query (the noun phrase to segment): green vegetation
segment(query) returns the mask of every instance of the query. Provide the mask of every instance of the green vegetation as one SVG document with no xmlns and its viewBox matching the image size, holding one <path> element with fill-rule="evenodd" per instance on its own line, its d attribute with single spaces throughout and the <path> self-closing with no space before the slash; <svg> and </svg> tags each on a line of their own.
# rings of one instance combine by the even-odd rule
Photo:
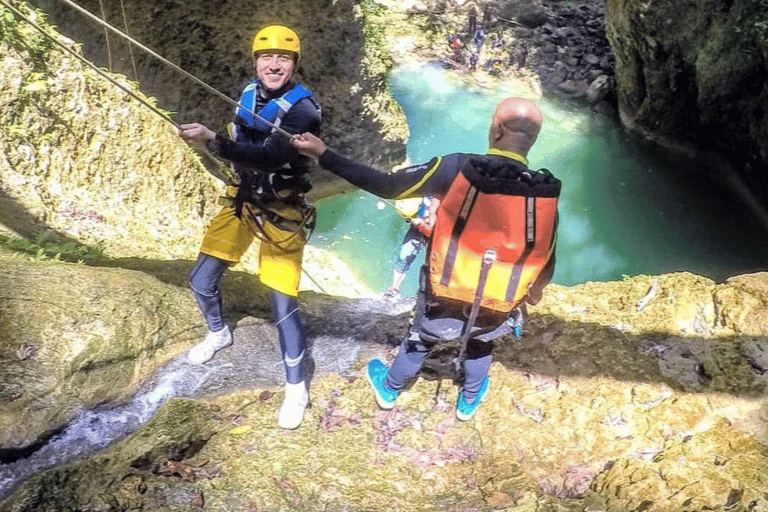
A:
<svg viewBox="0 0 768 512">
<path fill-rule="evenodd" d="M 40 233 L 32 240 L 4 235 L 0 235 L 0 247 L 5 247 L 15 252 L 29 255 L 32 260 L 39 261 L 63 261 L 82 264 L 91 264 L 104 261 L 108 259 L 100 247 L 89 246 L 73 240 L 58 242 L 49 240 L 46 233 Z"/>
<path fill-rule="evenodd" d="M 402 140 L 407 138 L 408 134 L 403 115 L 399 105 L 392 96 L 386 83 L 388 75 L 394 64 L 394 60 L 388 48 L 387 35 L 387 28 L 391 29 L 392 17 L 388 9 L 372 0 L 364 0 L 355 7 L 357 15 L 361 20 L 363 39 L 362 49 L 363 53 L 362 62 L 363 75 L 374 84 L 371 89 L 387 91 L 384 95 L 365 95 L 362 101 L 365 111 L 382 125 L 381 132 L 385 140 Z"/>
<path fill-rule="evenodd" d="M 46 72 L 49 68 L 46 61 L 46 56 L 50 51 L 53 45 L 51 41 L 4 6 L 0 6 L 0 39 L 19 52 L 29 53 L 36 72 Z M 36 22 L 44 21 L 44 15 L 42 11 L 30 9 L 25 2 L 14 0 L 8 0 L 9 4 L 23 13 L 28 18 Z"/>
<path fill-rule="evenodd" d="M 384 6 L 378 4 L 372 0 L 363 0 L 358 6 L 363 22 L 362 26 L 363 36 L 363 65 L 368 73 L 372 75 L 386 74 L 391 69 L 393 62 L 392 58 L 387 49 L 385 37 L 385 21 L 387 10 Z"/>
<path fill-rule="evenodd" d="M 754 45 L 763 52 L 768 52 L 768 0 L 748 0 L 743 2 L 737 12 L 737 21 L 735 25 L 735 31 L 748 46 Z"/>
</svg>

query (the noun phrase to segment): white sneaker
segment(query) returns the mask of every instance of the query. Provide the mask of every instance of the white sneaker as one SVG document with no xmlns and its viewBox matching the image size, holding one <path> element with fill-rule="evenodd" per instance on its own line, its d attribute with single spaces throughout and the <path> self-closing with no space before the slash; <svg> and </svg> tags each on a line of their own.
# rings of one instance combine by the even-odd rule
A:
<svg viewBox="0 0 768 512">
<path fill-rule="evenodd" d="M 224 328 L 218 331 L 209 331 L 203 341 L 192 348 L 188 353 L 187 358 L 190 363 L 201 365 L 212 359 L 215 353 L 220 350 L 231 345 L 233 341 L 231 332 L 229 328 L 225 326 Z"/>
<path fill-rule="evenodd" d="M 285 397 L 279 412 L 278 420 L 278 424 L 281 428 L 291 430 L 295 429 L 302 423 L 304 412 L 309 402 L 308 391 L 303 381 L 296 384 L 285 383 Z"/>
</svg>

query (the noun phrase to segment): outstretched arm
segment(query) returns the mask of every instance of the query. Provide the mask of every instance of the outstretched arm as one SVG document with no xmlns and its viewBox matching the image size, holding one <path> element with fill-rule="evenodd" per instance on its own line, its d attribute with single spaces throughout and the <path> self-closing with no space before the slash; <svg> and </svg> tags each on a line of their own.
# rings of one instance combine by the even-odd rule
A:
<svg viewBox="0 0 768 512">
<path fill-rule="evenodd" d="M 292 144 L 301 154 L 316 158 L 321 166 L 349 182 L 353 185 L 380 197 L 387 199 L 413 197 L 427 195 L 442 195 L 446 190 L 433 190 L 443 180 L 432 180 L 433 176 L 439 167 L 440 159 L 436 158 L 425 164 L 413 166 L 390 173 L 385 173 L 363 164 L 343 157 L 330 150 L 321 139 L 309 133 L 295 136 L 292 140 Z"/>
<path fill-rule="evenodd" d="M 276 131 L 267 136 L 263 141 L 255 143 L 244 140 L 232 140 L 198 123 L 180 124 L 179 131 L 179 136 L 193 146 L 199 149 L 207 148 L 219 156 L 237 164 L 266 169 L 279 167 L 295 156 L 295 149 L 286 135 Z M 295 104 L 285 115 L 282 119 L 281 129 L 289 133 L 298 133 L 315 131 L 319 129 L 320 119 L 316 109 L 309 100 L 305 99 Z"/>
<path fill-rule="evenodd" d="M 302 133 L 304 134 L 295 135 L 291 141 L 293 145 L 297 150 L 301 154 L 312 158 L 319 159 L 326 150 L 328 148 L 323 141 L 318 137 L 311 133 Z"/>
</svg>

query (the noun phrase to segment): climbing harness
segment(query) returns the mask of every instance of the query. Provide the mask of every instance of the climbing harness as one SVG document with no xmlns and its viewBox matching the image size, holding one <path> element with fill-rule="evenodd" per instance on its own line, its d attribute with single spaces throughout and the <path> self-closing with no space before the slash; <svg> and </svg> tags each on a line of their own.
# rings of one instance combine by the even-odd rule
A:
<svg viewBox="0 0 768 512">
<path fill-rule="evenodd" d="M 488 248 L 483 255 L 480 273 L 478 279 L 477 287 L 468 318 L 464 325 L 463 331 L 460 338 L 460 350 L 455 362 L 455 368 L 458 373 L 462 370 L 468 341 L 477 318 L 485 287 L 488 278 L 488 274 L 492 264 L 496 261 L 497 255 L 496 251 L 492 248 Z"/>
<path fill-rule="evenodd" d="M 462 370 L 468 341 L 472 334 L 481 307 L 513 318 L 509 325 L 516 337 L 521 336 L 523 316 L 518 309 L 528 296 L 528 292 L 553 256 L 558 218 L 557 205 L 561 184 L 548 170 L 530 171 L 495 157 L 471 158 L 459 172 L 438 207 L 429 249 L 429 291 L 431 297 L 465 304 L 466 321 L 461 334 L 459 356 L 454 360 L 457 372 Z"/>
<path fill-rule="evenodd" d="M 264 203 L 253 197 L 251 201 L 243 203 L 240 212 L 240 217 L 249 229 L 251 233 L 262 241 L 270 244 L 285 252 L 293 250 L 291 245 L 299 236 L 303 236 L 304 240 L 308 240 L 314 231 L 316 218 L 316 208 L 301 198 L 297 205 L 287 205 L 282 202 Z M 268 233 L 267 222 L 282 232 L 290 233 L 279 239 Z M 235 207 L 235 198 L 228 196 L 223 196 L 219 198 L 218 204 L 224 206 Z"/>
</svg>

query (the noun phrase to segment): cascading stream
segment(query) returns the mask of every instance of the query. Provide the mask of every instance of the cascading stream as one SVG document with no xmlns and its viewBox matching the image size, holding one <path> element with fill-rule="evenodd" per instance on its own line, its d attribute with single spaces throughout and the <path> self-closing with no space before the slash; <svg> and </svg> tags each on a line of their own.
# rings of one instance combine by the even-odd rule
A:
<svg viewBox="0 0 768 512">
<path fill-rule="evenodd" d="M 61 433 L 51 438 L 45 445 L 28 457 L 9 464 L 0 464 L 0 500 L 6 497 L 15 486 L 30 476 L 42 470 L 86 457 L 139 429 L 167 399 L 178 396 L 192 396 L 206 383 L 213 374 L 222 369 L 222 365 L 208 367 L 192 365 L 186 362 L 186 354 L 176 358 L 162 369 L 126 404 L 101 410 L 85 411 Z"/>
</svg>

